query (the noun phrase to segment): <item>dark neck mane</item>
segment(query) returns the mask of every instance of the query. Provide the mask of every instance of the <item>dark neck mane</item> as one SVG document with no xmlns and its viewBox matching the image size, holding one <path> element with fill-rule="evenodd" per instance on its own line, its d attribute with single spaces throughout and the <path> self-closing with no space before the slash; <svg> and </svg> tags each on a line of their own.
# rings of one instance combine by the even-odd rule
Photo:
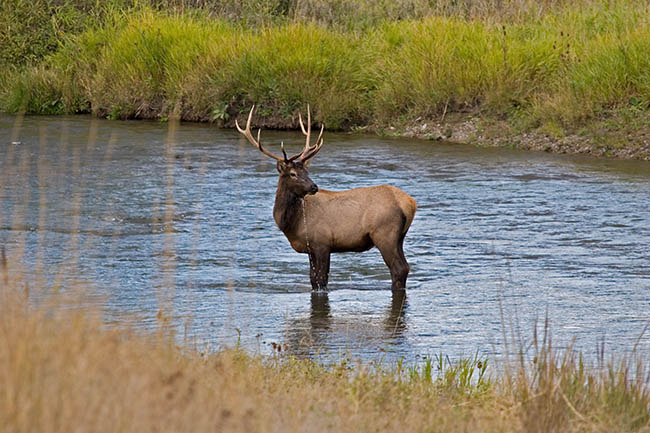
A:
<svg viewBox="0 0 650 433">
<path fill-rule="evenodd" d="M 286 234 L 294 232 L 302 217 L 303 207 L 303 199 L 300 197 L 290 192 L 287 188 L 282 185 L 282 180 L 279 180 L 274 207 L 274 218 L 276 223 L 282 232 Z"/>
</svg>

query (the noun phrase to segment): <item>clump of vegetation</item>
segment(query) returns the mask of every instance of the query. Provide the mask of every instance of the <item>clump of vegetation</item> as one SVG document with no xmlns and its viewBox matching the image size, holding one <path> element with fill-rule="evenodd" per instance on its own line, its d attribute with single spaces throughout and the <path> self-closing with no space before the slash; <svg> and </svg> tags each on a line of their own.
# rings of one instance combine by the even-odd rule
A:
<svg viewBox="0 0 650 433">
<path fill-rule="evenodd" d="M 113 118 L 163 118 L 176 113 L 186 120 L 227 120 L 241 109 L 257 102 L 263 115 L 276 117 L 275 122 L 292 124 L 292 114 L 310 100 L 315 112 L 333 129 L 355 123 L 365 111 L 364 99 L 369 89 L 361 72 L 367 56 L 360 55 L 359 39 L 313 25 L 294 24 L 255 32 L 202 16 L 171 16 L 148 9 L 131 16 L 114 15 L 113 20 L 100 29 L 84 33 L 50 57 L 46 65 L 15 75 L 4 105 L 10 110 L 53 114 L 91 111 L 98 115 Z"/>
<path fill-rule="evenodd" d="M 446 110 L 457 111 L 479 109 L 487 115 L 504 116 L 525 113 L 530 121 L 539 124 L 550 120 L 569 126 L 613 108 L 624 108 L 632 104 L 647 110 L 650 106 L 650 58 L 643 47 L 650 43 L 650 22 L 638 12 L 621 7 L 548 14 L 542 21 L 508 25 L 496 25 L 479 21 L 466 22 L 451 18 L 439 18 L 409 23 L 397 23 L 385 27 L 379 41 L 386 44 L 379 58 L 383 65 L 376 69 L 389 79 L 381 80 L 376 97 L 379 118 L 393 118 L 399 113 L 412 112 L 412 116 L 438 114 Z"/>
<path fill-rule="evenodd" d="M 93 19 L 82 20 L 66 37 L 34 35 L 37 40 L 55 40 L 56 48 L 45 42 L 39 51 L 26 56 L 11 48 L 4 51 L 5 59 L 14 65 L 37 63 L 0 78 L 0 109 L 11 112 L 50 113 L 90 112 L 111 118 L 167 118 L 174 114 L 185 120 L 216 121 L 227 126 L 253 103 L 259 104 L 264 126 L 295 127 L 297 110 L 310 102 L 318 121 L 324 121 L 329 129 L 373 126 L 377 129 L 422 118 L 443 119 L 448 114 L 471 114 L 508 123 L 514 131 L 552 131 L 556 137 L 625 112 L 635 112 L 646 119 L 650 110 L 650 20 L 645 2 L 632 0 L 586 0 L 577 4 L 495 1 L 454 3 L 405 0 L 398 2 L 360 2 L 356 9 L 346 0 L 275 1 L 262 8 L 257 0 L 208 2 L 197 0 L 160 0 L 119 7 L 116 0 L 112 8 L 89 9 Z M 61 0 L 61 11 L 83 11 L 82 0 Z M 63 12 L 52 12 L 54 23 Z"/>
<path fill-rule="evenodd" d="M 48 55 L 58 50 L 69 36 L 79 34 L 92 26 L 99 25 L 110 11 L 134 5 L 132 0 L 110 0 L 101 2 L 101 8 L 96 0 L 3 0 L 0 4 L 0 67 L 34 65 Z"/>
</svg>

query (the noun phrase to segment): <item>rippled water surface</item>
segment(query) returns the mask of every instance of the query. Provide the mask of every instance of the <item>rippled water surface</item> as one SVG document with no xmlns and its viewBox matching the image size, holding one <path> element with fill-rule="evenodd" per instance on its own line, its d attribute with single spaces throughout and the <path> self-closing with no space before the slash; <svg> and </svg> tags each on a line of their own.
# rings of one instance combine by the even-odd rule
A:
<svg viewBox="0 0 650 433">
<path fill-rule="evenodd" d="M 391 294 L 389 273 L 378 251 L 332 255 L 329 295 L 310 295 L 308 257 L 294 252 L 273 221 L 272 212 L 277 176 L 274 163 L 233 132 L 220 130 L 210 125 L 181 124 L 171 135 L 167 123 L 98 121 L 84 117 L 64 118 L 28 117 L 21 123 L 12 117 L 0 117 L 0 242 L 6 245 L 10 257 L 22 256 L 27 281 L 34 278 L 43 263 L 47 286 L 68 288 L 82 283 L 88 300 L 105 306 L 110 320 L 135 320 L 145 326 L 154 326 L 158 310 L 164 309 L 181 334 L 214 348 L 239 342 L 251 349 L 269 352 L 271 343 L 285 343 L 294 353 L 410 360 L 436 353 L 461 356 L 504 353 L 504 335 L 526 344 L 548 314 L 555 342 L 574 345 L 591 357 L 604 339 L 607 352 L 625 354 L 634 349 L 650 354 L 650 337 L 642 332 L 650 317 L 650 164 L 472 147 L 444 143 L 325 132 L 325 145 L 310 167 L 313 180 L 322 188 L 336 190 L 387 183 L 400 187 L 418 200 L 418 211 L 404 245 L 411 269 L 406 297 Z M 263 138 L 276 151 L 280 139 L 297 151 L 303 137 L 293 132 L 263 131 Z"/>
</svg>

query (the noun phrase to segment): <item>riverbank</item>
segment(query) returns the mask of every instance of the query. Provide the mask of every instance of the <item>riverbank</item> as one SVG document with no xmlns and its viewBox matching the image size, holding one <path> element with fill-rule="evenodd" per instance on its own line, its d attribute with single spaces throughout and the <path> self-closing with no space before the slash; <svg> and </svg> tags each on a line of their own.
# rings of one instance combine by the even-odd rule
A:
<svg viewBox="0 0 650 433">
<path fill-rule="evenodd" d="M 94 14 L 83 29 L 75 29 L 56 40 L 57 45 L 28 64 L 17 64 L 19 56 L 8 54 L 1 57 L 12 60 L 0 82 L 0 111 L 46 114 L 85 113 L 116 119 L 136 118 L 165 120 L 172 116 L 191 121 L 215 122 L 218 126 L 231 127 L 235 118 L 242 118 L 254 102 L 258 107 L 256 122 L 266 128 L 297 128 L 297 113 L 310 103 L 317 123 L 324 122 L 328 130 L 364 130 L 429 138 L 441 137 L 481 145 L 497 145 L 549 151 L 588 153 L 625 158 L 650 159 L 649 139 L 650 129 L 650 18 L 646 2 L 630 0 L 584 2 L 534 8 L 529 4 L 471 11 L 416 8 L 404 19 L 387 8 L 385 20 L 375 10 L 361 8 L 354 26 L 343 10 L 328 19 L 314 8 L 267 11 L 264 17 L 241 10 L 235 11 L 125 5 L 115 1 L 113 7 Z"/>
<path fill-rule="evenodd" d="M 583 154 L 604 157 L 650 161 L 650 113 L 629 112 L 619 112 L 598 120 L 592 120 L 577 131 L 547 130 L 543 128 L 529 131 L 516 131 L 507 121 L 480 117 L 476 115 L 452 114 L 449 119 L 441 121 L 437 119 L 418 119 L 409 123 L 376 130 L 381 135 L 412 137 L 429 140 L 442 140 L 484 147 L 503 147 L 534 151 L 568 154 Z"/>
<path fill-rule="evenodd" d="M 158 313 L 158 331 L 149 335 L 120 325 L 105 325 L 100 311 L 81 310 L 61 296 L 40 300 L 38 307 L 22 298 L 30 290 L 9 275 L 4 264 L 0 311 L 0 372 L 3 388 L 0 398 L 1 432 L 56 431 L 197 431 L 268 432 L 449 431 L 568 432 L 601 431 L 645 432 L 650 428 L 650 393 L 642 365 L 627 361 L 612 362 L 598 371 L 587 368 L 578 354 L 555 352 L 547 336 L 535 343 L 536 356 L 530 361 L 517 361 L 509 368 L 487 366 L 491 361 L 483 359 L 450 360 L 441 355 L 417 365 L 405 360 L 394 365 L 366 364 L 343 358 L 333 366 L 295 357 L 282 342 L 272 343 L 272 355 L 251 354 L 234 347 L 208 352 L 189 343 L 179 346 L 170 329 L 166 314 Z"/>
</svg>

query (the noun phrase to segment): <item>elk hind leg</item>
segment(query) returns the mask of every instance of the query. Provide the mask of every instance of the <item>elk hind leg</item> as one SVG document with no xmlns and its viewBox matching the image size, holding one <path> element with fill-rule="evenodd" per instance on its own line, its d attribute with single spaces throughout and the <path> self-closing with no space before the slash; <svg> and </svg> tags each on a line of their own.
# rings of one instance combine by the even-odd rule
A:
<svg viewBox="0 0 650 433">
<path fill-rule="evenodd" d="M 325 290 L 327 289 L 328 277 L 330 265 L 330 252 L 325 249 L 314 249 L 309 252 L 310 268 L 310 279 L 313 291 Z"/>
<path fill-rule="evenodd" d="M 410 268 L 405 258 L 402 246 L 405 234 L 395 231 L 383 230 L 370 237 L 379 250 L 391 274 L 392 283 L 391 290 L 400 290 L 406 288 L 406 281 Z"/>
</svg>

